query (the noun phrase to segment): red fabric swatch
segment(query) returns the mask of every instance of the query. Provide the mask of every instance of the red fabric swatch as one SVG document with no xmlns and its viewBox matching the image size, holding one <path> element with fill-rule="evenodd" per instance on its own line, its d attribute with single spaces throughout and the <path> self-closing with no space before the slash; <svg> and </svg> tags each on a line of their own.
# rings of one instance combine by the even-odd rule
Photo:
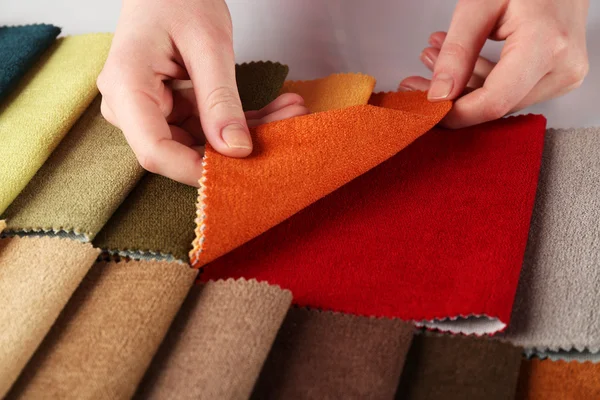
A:
<svg viewBox="0 0 600 400">
<path fill-rule="evenodd" d="M 543 116 L 529 115 L 507 118 L 474 127 L 458 130 L 433 129 L 395 156 L 249 242 L 205 266 L 200 277 L 202 281 L 231 277 L 254 278 L 292 290 L 295 304 L 361 315 L 393 317 L 409 320 L 421 321 L 473 315 L 483 315 L 500 321 L 492 327 L 462 329 L 450 323 L 448 330 L 469 333 L 489 333 L 503 329 L 509 320 L 526 244 L 541 160 L 546 120 Z"/>
</svg>

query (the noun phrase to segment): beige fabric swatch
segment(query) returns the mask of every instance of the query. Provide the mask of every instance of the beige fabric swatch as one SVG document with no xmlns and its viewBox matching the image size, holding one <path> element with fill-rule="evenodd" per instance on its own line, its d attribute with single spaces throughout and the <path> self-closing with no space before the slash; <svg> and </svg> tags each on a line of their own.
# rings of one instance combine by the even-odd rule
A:
<svg viewBox="0 0 600 400">
<path fill-rule="evenodd" d="M 197 272 L 184 264 L 152 261 L 122 261 L 124 262 L 96 263 L 84 279 L 8 396 L 9 399 L 125 399 L 131 397 L 161 342 L 195 278 Z"/>
<path fill-rule="evenodd" d="M 137 397 L 155 399 L 247 399 L 250 394 L 280 326 L 291 303 L 292 297 L 291 293 L 278 287 L 255 281 L 231 280 L 213 281 L 193 288 L 176 319 L 140 387 Z"/>
<path fill-rule="evenodd" d="M 557 359 L 565 350 L 575 357 L 579 351 L 582 360 L 586 359 L 586 353 L 598 353 L 600 349 L 600 212 L 600 158 L 598 154 L 600 147 L 600 128 L 563 129 L 547 131 L 536 199 L 524 262 L 514 303 L 512 317 L 506 333 L 506 339 L 525 348 L 529 354 L 539 352 Z"/>
<path fill-rule="evenodd" d="M 252 398 L 262 399 L 393 399 L 415 328 L 410 324 L 397 319 L 358 317 L 353 315 L 298 308 L 291 308 L 282 326 L 257 383 Z"/>
<path fill-rule="evenodd" d="M 89 245 L 66 239 L 43 237 L 8 237 L 0 240 L 0 399 L 4 396 L 46 335 L 73 293 L 100 252 Z"/>
<path fill-rule="evenodd" d="M 39 231 L 52 232 L 61 231 L 72 232 L 88 241 L 93 239 L 142 176 L 143 171 L 120 130 L 114 127 L 104 119 L 100 111 L 101 99 L 99 95 L 77 122 L 29 183 L 5 212 L 9 231 Z"/>
</svg>

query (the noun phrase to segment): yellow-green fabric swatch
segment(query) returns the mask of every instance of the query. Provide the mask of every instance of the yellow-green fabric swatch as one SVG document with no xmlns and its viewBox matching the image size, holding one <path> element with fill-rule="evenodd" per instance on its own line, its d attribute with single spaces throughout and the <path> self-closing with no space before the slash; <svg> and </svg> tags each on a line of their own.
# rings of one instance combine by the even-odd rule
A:
<svg viewBox="0 0 600 400">
<path fill-rule="evenodd" d="M 104 225 L 140 179 L 144 172 L 120 130 L 109 123 L 100 115 L 101 96 L 98 96 L 77 122 L 25 188 L 8 208 L 2 217 L 7 220 L 9 232 L 45 232 L 54 233 L 61 231 L 72 233 L 87 241 L 92 240 Z"/>
<path fill-rule="evenodd" d="M 112 38 L 112 34 L 89 34 L 58 39 L 55 44 L 26 76 L 15 91 L 8 97 L 0 108 L 0 159 L 6 167 L 0 168 L 0 213 L 4 212 L 9 205 L 23 189 L 46 160 L 72 126 L 89 105 L 97 94 L 96 80 L 106 59 Z"/>
</svg>

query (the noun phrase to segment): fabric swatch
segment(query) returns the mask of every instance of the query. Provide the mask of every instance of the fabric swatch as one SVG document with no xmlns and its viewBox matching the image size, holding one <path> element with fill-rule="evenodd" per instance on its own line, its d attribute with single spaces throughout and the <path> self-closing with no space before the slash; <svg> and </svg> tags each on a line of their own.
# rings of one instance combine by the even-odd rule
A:
<svg viewBox="0 0 600 400">
<path fill-rule="evenodd" d="M 595 363 L 600 363 L 600 352 L 592 353 L 588 351 L 581 351 L 573 350 L 565 351 L 567 350 L 555 351 L 540 351 L 529 348 L 524 351 L 526 358 L 531 358 L 548 359 L 554 361 L 562 360 L 567 361 L 577 361 L 582 362 L 589 361 Z"/>
<path fill-rule="evenodd" d="M 196 208 L 198 189 L 188 186 L 158 175 L 149 173 L 145 175 L 93 241 L 96 246 L 111 253 L 136 259 L 154 259 L 187 261 L 194 235 Z M 236 80 L 245 109 L 261 108 L 276 98 L 287 74 L 288 68 L 282 64 L 269 62 L 255 62 L 236 65 Z"/>
<path fill-rule="evenodd" d="M 125 262 L 96 263 L 84 279 L 44 341 L 21 375 L 7 398 L 62 399 L 66 398 L 81 399 L 118 399 L 131 397 L 158 348 L 192 284 L 197 271 L 178 263 L 150 261 L 129 261 Z"/>
<path fill-rule="evenodd" d="M 176 398 L 181 399 L 247 399 L 250 394 L 281 324 L 291 303 L 291 293 L 276 286 L 245 280 L 211 282 L 193 287 L 139 388 L 136 397 L 146 399 Z"/>
<path fill-rule="evenodd" d="M 98 93 L 96 81 L 105 61 L 111 42 L 112 35 L 106 34 L 91 34 L 58 39 L 56 43 L 27 75 L 19 86 L 0 108 L 0 159 L 11 168 L 0 168 L 0 181 L 2 185 L 0 192 L 0 215 L 4 212 L 8 206 L 27 184 Z"/>
<path fill-rule="evenodd" d="M 187 263 L 191 243 L 194 239 L 194 227 L 195 205 L 197 194 L 197 189 L 155 174 L 146 173 L 137 185 L 109 220 L 93 241 L 94 245 L 113 254 L 139 259 L 155 258 L 167 260 L 179 260 Z"/>
<path fill-rule="evenodd" d="M 547 133 L 538 191 L 524 264 L 515 301 L 512 320 L 507 332 L 507 339 L 530 350 L 559 352 L 563 350 L 597 353 L 600 349 L 600 271 L 600 189 L 597 181 L 600 174 L 600 159 L 597 152 L 600 147 L 600 127 L 563 130 L 550 129 Z"/>
<path fill-rule="evenodd" d="M 357 317 L 351 315 L 298 308 L 291 308 L 280 330 L 254 390 L 252 398 L 259 399 L 311 399 L 315 398 L 330 399 L 390 399 L 394 397 L 404 363 L 413 335 L 414 325 L 396 319 Z"/>
<path fill-rule="evenodd" d="M 51 234 L 60 231 L 71 232 L 87 241 L 93 239 L 142 176 L 143 171 L 120 130 L 114 127 L 103 118 L 100 111 L 101 97 L 98 96 L 47 160 L 31 181 L 5 212 L 4 216 L 8 221 L 8 230 L 15 232 L 47 232 Z"/>
<path fill-rule="evenodd" d="M 427 333 L 414 336 L 395 399 L 417 400 L 422 399 L 433 400 L 437 399 L 444 400 L 462 399 L 477 400 L 500 400 L 513 399 L 517 386 L 522 356 L 520 348 L 485 337 L 437 335 Z"/>
<path fill-rule="evenodd" d="M 4 26 L 0 27 L 0 64 L 2 68 L 0 71 L 0 100 L 1 102 L 17 84 L 18 82 L 39 58 L 45 50 L 49 48 L 62 30 L 54 25 L 40 24 L 35 25 L 15 26 Z"/>
<path fill-rule="evenodd" d="M 303 97 L 305 105 L 311 113 L 326 111 L 367 104 L 377 81 L 371 76 L 358 73 L 339 73 L 322 78 L 313 80 L 301 81 L 286 81 L 281 89 L 281 93 L 296 93 Z"/>
<path fill-rule="evenodd" d="M 93 263 L 99 252 L 90 245 L 66 239 L 53 238 L 19 237 L 0 238 L 0 325 L 2 329 L 0 335 L 0 399 L 5 395 L 48 332 L 63 308 Z"/>
<path fill-rule="evenodd" d="M 600 398 L 600 364 L 560 361 L 532 359 L 523 361 L 520 374 L 516 399 L 521 400 L 545 400 L 549 399 L 556 400 L 595 399 Z"/>
<path fill-rule="evenodd" d="M 284 81 L 289 71 L 288 66 L 276 62 L 264 61 L 236 64 L 235 68 L 237 85 L 238 90 L 242 103 L 244 111 L 254 110 L 258 110 L 266 106 L 277 97 Z"/>
<path fill-rule="evenodd" d="M 540 116 L 529 115 L 509 118 L 461 130 L 433 129 L 391 159 L 356 179 L 243 246 L 229 253 L 203 268 L 202 280 L 245 277 L 269 282 L 291 290 L 297 305 L 368 316 L 382 316 L 416 321 L 428 327 L 457 332 L 482 334 L 502 330 L 508 323 L 523 259 L 540 166 L 546 120 Z M 211 233 L 212 203 L 207 202 L 207 244 L 210 249 Z M 334 161 L 329 158 L 317 171 L 332 170 Z M 294 182 L 304 187 L 309 179 L 299 173 L 301 182 Z M 272 211 L 274 202 L 263 196 L 263 201 Z M 233 202 L 216 194 L 212 201 Z M 385 139 L 364 148 L 383 147 Z M 319 184 L 326 178 L 323 173 L 313 179 Z M 257 206 L 255 212 L 265 209 Z"/>
<path fill-rule="evenodd" d="M 408 113 L 402 110 L 363 105 L 302 116 L 258 126 L 252 130 L 254 149 L 249 158 L 235 159 L 221 155 L 207 145 L 204 158 L 205 167 L 199 192 L 196 237 L 190 256 L 193 266 L 199 267 L 247 242 L 394 155 L 437 124 L 450 109 L 451 103 L 434 104 L 427 101 L 425 92 L 420 92 L 419 97 L 414 97 L 423 107 L 421 114 Z M 404 93 L 388 93 L 387 97 L 404 96 Z"/>
</svg>

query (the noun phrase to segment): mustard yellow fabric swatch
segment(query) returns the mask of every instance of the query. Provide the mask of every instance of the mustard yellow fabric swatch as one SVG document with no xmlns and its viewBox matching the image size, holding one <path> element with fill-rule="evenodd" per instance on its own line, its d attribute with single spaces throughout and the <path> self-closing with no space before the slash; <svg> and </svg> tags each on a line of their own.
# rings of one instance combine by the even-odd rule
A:
<svg viewBox="0 0 600 400">
<path fill-rule="evenodd" d="M 106 59 L 112 38 L 111 34 L 90 34 L 59 39 L 23 80 L 18 88 L 0 105 L 0 158 L 7 167 L 0 168 L 0 214 L 4 212 L 9 205 L 24 188 L 72 126 L 98 93 L 96 81 Z"/>
<path fill-rule="evenodd" d="M 45 337 L 73 293 L 97 258 L 99 251 L 90 245 L 68 239 L 44 237 L 15 237 L 0 239 L 0 399 L 4 396 Z"/>
<path fill-rule="evenodd" d="M 142 176 L 144 172 L 120 130 L 113 126 L 102 117 L 100 108 L 102 96 L 98 96 L 77 122 L 29 183 L 8 208 L 3 216 L 7 221 L 7 230 L 15 232 L 43 231 L 48 232 L 66 231 L 81 236 L 87 241 L 92 240 L 119 206 Z"/>
<path fill-rule="evenodd" d="M 303 97 L 306 107 L 312 112 L 320 112 L 354 106 L 367 104 L 377 81 L 371 76 L 358 73 L 338 73 L 322 78 L 313 80 L 299 81 L 286 81 L 282 88 L 281 93 L 296 93 Z"/>
</svg>

